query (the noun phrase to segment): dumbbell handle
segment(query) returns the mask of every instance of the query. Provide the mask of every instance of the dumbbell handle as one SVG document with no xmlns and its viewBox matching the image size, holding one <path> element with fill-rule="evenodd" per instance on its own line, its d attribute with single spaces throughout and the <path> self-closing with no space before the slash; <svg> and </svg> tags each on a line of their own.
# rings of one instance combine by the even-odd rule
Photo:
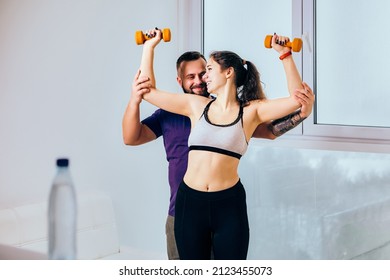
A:
<svg viewBox="0 0 390 280">
<path fill-rule="evenodd" d="M 302 43 L 302 39 L 298 38 L 294 38 L 293 41 L 291 41 L 287 42 L 284 46 L 286 46 L 290 48 L 295 52 L 299 52 L 301 50 L 303 42 Z M 265 38 L 264 42 L 264 46 L 267 48 L 272 48 L 272 39 L 273 35 L 267 35 Z"/>
<path fill-rule="evenodd" d="M 135 34 L 135 40 L 137 45 L 138 45 L 144 44 L 145 41 L 150 39 L 154 37 L 149 37 L 141 31 L 136 31 Z M 162 38 L 164 42 L 169 42 L 171 39 L 171 33 L 169 28 L 166 28 L 162 30 Z"/>
</svg>

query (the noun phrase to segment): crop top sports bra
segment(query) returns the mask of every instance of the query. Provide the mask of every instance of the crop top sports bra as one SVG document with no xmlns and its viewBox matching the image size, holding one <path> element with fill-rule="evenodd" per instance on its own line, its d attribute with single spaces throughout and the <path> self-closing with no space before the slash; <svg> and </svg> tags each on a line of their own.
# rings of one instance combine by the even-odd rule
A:
<svg viewBox="0 0 390 280">
<path fill-rule="evenodd" d="M 207 104 L 201 117 L 191 132 L 188 140 L 189 150 L 201 150 L 214 152 L 223 154 L 240 159 L 242 155 L 246 152 L 248 146 L 242 124 L 243 108 L 240 104 L 240 110 L 236 119 L 231 124 L 221 125 L 211 123 L 208 117 L 208 111 L 211 104 L 215 99 Z"/>
</svg>

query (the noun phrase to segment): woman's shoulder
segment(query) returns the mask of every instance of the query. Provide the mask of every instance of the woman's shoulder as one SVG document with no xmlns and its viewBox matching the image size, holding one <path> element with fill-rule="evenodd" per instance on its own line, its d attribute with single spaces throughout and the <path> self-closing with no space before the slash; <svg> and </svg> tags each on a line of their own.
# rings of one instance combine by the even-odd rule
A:
<svg viewBox="0 0 390 280">
<path fill-rule="evenodd" d="M 258 119 L 259 112 L 261 112 L 262 105 L 268 102 L 267 101 L 266 99 L 255 99 L 257 100 L 252 100 L 248 102 L 246 106 L 243 107 L 245 118 L 244 116 L 244 120 L 246 119 L 250 122 L 257 121 Z"/>
</svg>

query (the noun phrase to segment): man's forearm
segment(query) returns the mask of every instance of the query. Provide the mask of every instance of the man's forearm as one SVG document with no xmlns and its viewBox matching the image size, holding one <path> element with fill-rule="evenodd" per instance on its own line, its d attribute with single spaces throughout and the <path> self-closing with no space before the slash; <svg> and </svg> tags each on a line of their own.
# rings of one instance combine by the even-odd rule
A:
<svg viewBox="0 0 390 280">
<path fill-rule="evenodd" d="M 130 102 L 129 103 L 126 109 L 122 122 L 122 126 L 123 140 L 126 145 L 132 145 L 136 144 L 138 140 L 142 130 L 142 125 L 140 121 L 140 114 L 139 105 L 134 104 Z"/>
<path fill-rule="evenodd" d="M 280 119 L 278 119 L 270 123 L 268 127 L 272 134 L 278 137 L 284 134 L 297 126 L 305 119 L 300 116 L 300 110 L 297 111 L 287 116 Z"/>
</svg>

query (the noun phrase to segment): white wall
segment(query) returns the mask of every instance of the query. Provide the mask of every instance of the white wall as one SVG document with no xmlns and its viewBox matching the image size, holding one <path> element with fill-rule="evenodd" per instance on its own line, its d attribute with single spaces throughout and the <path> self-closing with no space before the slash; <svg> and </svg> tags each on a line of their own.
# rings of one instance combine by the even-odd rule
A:
<svg viewBox="0 0 390 280">
<path fill-rule="evenodd" d="M 118 220 L 121 243 L 133 247 L 165 253 L 164 226 L 169 200 L 165 154 L 160 140 L 142 147 L 127 147 L 122 143 L 121 120 L 128 100 L 133 77 L 139 64 L 142 48 L 134 43 L 134 32 L 139 29 L 144 30 L 157 26 L 162 28 L 169 27 L 172 31 L 172 43 L 161 43 L 156 54 L 156 73 L 159 86 L 167 90 L 179 91 L 175 81 L 175 63 L 178 53 L 176 33 L 177 27 L 177 0 L 150 0 L 146 1 L 112 0 L 0 0 L 0 209 L 46 199 L 55 170 L 55 159 L 59 156 L 68 156 L 71 161 L 71 169 L 77 191 L 94 188 L 106 191 L 112 196 Z M 148 115 L 156 109 L 145 103 L 142 107 L 142 116 Z"/>
</svg>

